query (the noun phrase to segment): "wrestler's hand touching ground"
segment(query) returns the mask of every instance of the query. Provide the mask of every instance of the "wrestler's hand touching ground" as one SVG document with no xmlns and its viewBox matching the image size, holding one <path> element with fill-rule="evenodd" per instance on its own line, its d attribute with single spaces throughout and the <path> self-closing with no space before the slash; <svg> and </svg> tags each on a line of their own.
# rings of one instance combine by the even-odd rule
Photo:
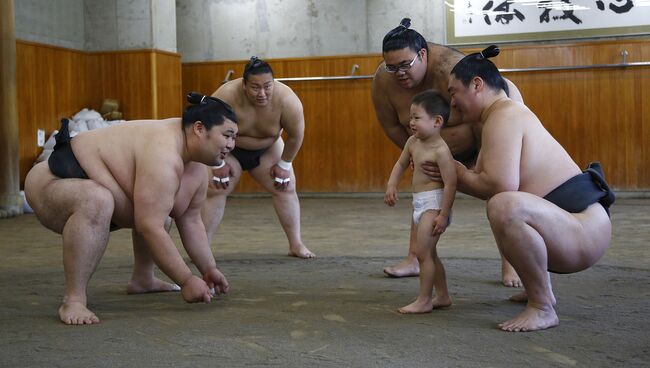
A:
<svg viewBox="0 0 650 368">
<path fill-rule="evenodd" d="M 210 289 L 213 289 L 215 294 L 219 295 L 223 293 L 227 293 L 229 290 L 229 284 L 226 278 L 217 268 L 213 268 L 206 272 L 203 277 L 204 281 L 205 281 Z"/>
<path fill-rule="evenodd" d="M 287 189 L 291 180 L 290 177 L 290 170 L 285 170 L 280 167 L 277 164 L 271 167 L 270 174 L 274 181 L 274 185 L 277 190 L 284 191 Z"/>
<path fill-rule="evenodd" d="M 233 174 L 231 166 L 226 163 L 225 162 L 225 166 L 217 169 L 213 167 L 212 172 L 213 176 L 210 182 L 213 187 L 217 189 L 227 189 L 230 183 L 230 178 Z"/>
<path fill-rule="evenodd" d="M 211 295 L 210 290 L 208 286 L 205 281 L 196 276 L 193 275 L 185 281 L 181 286 L 181 294 L 184 300 L 189 303 L 202 302 L 210 303 L 211 299 Z"/>
</svg>

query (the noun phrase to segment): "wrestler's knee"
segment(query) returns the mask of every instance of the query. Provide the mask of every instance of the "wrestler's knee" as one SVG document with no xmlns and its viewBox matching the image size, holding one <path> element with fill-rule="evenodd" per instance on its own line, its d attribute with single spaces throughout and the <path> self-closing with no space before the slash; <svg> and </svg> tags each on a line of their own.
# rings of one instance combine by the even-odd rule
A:
<svg viewBox="0 0 650 368">
<path fill-rule="evenodd" d="M 503 192 L 495 195 L 487 201 L 487 205 L 486 208 L 488 220 L 493 228 L 504 228 L 511 225 L 516 222 L 521 221 L 525 221 L 527 214 L 526 206 L 524 205 L 524 201 L 519 192 Z"/>
<path fill-rule="evenodd" d="M 75 213 L 80 213 L 87 217 L 86 218 L 94 223 L 104 223 L 110 220 L 113 214 L 115 205 L 112 193 L 104 187 L 91 181 L 87 181 L 83 186 L 79 192 L 75 206 Z"/>
<path fill-rule="evenodd" d="M 272 196 L 280 198 L 285 198 L 294 197 L 297 195 L 294 184 L 289 186 L 284 190 L 279 189 L 274 186 L 269 190 Z"/>
</svg>

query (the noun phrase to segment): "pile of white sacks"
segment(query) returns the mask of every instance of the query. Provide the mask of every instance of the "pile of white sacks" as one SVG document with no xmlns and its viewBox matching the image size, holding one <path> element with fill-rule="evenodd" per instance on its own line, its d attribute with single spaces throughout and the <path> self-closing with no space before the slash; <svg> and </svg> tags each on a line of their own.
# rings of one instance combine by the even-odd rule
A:
<svg viewBox="0 0 650 368">
<path fill-rule="evenodd" d="M 103 128 L 114 124 L 124 122 L 124 120 L 114 120 L 108 121 L 103 119 L 99 112 L 85 108 L 69 119 L 69 128 L 70 136 L 73 137 L 81 132 Z M 54 148 L 55 144 L 55 136 L 59 130 L 55 130 L 45 143 L 43 151 L 36 161 L 37 163 L 48 159 Z"/>
<path fill-rule="evenodd" d="M 70 136 L 73 137 L 79 133 L 85 131 L 100 129 L 118 123 L 124 122 L 124 120 L 114 120 L 108 121 L 103 119 L 99 112 L 91 109 L 84 108 L 72 117 L 69 120 L 69 128 Z M 43 151 L 36 160 L 35 164 L 48 159 L 52 152 L 56 143 L 55 136 L 58 132 L 56 129 L 50 136 L 46 142 Z M 31 213 L 33 212 L 25 200 L 23 199 L 25 213 Z M 24 198 L 24 194 L 22 191 L 21 194 Z"/>
</svg>

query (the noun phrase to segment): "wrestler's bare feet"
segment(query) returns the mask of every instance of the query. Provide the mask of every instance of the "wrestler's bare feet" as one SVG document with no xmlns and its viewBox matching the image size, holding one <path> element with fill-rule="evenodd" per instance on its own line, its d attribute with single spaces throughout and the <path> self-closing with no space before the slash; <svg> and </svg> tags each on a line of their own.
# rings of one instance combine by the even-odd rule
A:
<svg viewBox="0 0 650 368">
<path fill-rule="evenodd" d="M 523 286 L 521 280 L 513 267 L 508 263 L 504 260 L 502 260 L 502 282 L 504 286 L 509 287 L 514 287 L 518 288 Z"/>
<path fill-rule="evenodd" d="M 414 302 L 404 307 L 398 309 L 399 312 L 403 314 L 409 314 L 428 313 L 437 308 L 442 308 L 450 306 L 452 302 L 449 296 L 442 297 L 437 295 L 433 298 L 422 298 L 418 297 Z"/>
<path fill-rule="evenodd" d="M 304 244 L 297 244 L 299 245 L 290 246 L 290 248 L 288 254 L 290 256 L 301 258 L 305 259 L 314 258 L 316 257 L 314 253 L 309 250 Z"/>
<path fill-rule="evenodd" d="M 127 294 L 139 294 L 150 293 L 165 292 L 180 291 L 180 287 L 175 284 L 166 282 L 155 277 L 145 280 L 137 280 L 132 278 L 127 287 Z"/>
<path fill-rule="evenodd" d="M 85 304 L 81 302 L 64 302 L 59 309 L 59 316 L 61 321 L 66 324 L 71 325 L 96 324 L 100 322 L 99 318 L 92 312 L 88 309 L 87 309 Z"/>
<path fill-rule="evenodd" d="M 511 332 L 523 332 L 539 330 L 550 328 L 559 325 L 559 320 L 555 311 L 552 306 L 535 307 L 530 305 L 527 305 L 524 311 L 513 319 L 498 324 L 498 326 L 501 330 Z"/>
<path fill-rule="evenodd" d="M 407 257 L 395 266 L 390 266 L 383 269 L 383 272 L 390 277 L 398 278 L 405 277 L 411 277 L 419 275 L 419 265 L 416 257 L 412 257 L 414 258 Z"/>
<path fill-rule="evenodd" d="M 528 301 L 528 296 L 526 291 L 524 291 L 511 295 L 508 299 L 508 300 L 519 303 L 524 303 Z M 552 305 L 555 306 L 556 304 L 556 299 L 552 293 L 551 295 L 552 301 Z"/>
</svg>

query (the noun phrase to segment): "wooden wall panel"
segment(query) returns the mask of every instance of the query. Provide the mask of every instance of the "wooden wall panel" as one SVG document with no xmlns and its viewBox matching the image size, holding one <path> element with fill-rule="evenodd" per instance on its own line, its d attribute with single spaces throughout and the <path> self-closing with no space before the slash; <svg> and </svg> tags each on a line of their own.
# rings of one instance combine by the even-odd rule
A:
<svg viewBox="0 0 650 368">
<path fill-rule="evenodd" d="M 20 151 L 20 175 L 22 188 L 25 176 L 42 150 L 37 145 L 37 129 L 44 129 L 46 133 L 46 138 L 55 130 L 59 128 L 61 118 L 70 116 L 85 106 L 91 106 L 94 96 L 94 91 L 88 88 L 85 82 L 90 76 L 85 54 L 77 51 L 47 46 L 17 40 L 16 46 L 17 50 L 17 86 Z"/>
<path fill-rule="evenodd" d="M 118 101 L 125 120 L 150 119 L 155 116 L 154 89 L 152 83 L 153 68 L 151 52 L 134 51 L 130 52 L 121 51 L 106 53 L 93 53 L 88 56 L 91 63 L 91 69 L 96 72 L 94 79 L 89 82 L 100 90 L 100 97 L 114 99 Z M 100 106 L 101 101 L 95 101 Z"/>
<path fill-rule="evenodd" d="M 109 98 L 118 100 L 125 119 L 147 119 L 179 116 L 182 106 L 180 102 L 181 82 L 180 55 L 154 50 L 144 50 L 89 53 L 51 46 L 21 41 L 17 41 L 17 84 L 20 145 L 20 162 L 21 188 L 24 183 L 24 178 L 35 160 L 42 151 L 37 145 L 36 139 L 37 129 L 45 129 L 47 137 L 58 128 L 60 119 L 74 114 L 85 107 L 99 110 L 104 99 Z"/>
<path fill-rule="evenodd" d="M 181 62 L 180 55 L 157 51 L 153 53 L 155 72 L 153 82 L 155 93 L 155 111 L 154 118 L 161 119 L 181 116 L 183 105 L 181 99 L 182 94 L 181 85 L 182 81 L 181 72 Z"/>
</svg>

